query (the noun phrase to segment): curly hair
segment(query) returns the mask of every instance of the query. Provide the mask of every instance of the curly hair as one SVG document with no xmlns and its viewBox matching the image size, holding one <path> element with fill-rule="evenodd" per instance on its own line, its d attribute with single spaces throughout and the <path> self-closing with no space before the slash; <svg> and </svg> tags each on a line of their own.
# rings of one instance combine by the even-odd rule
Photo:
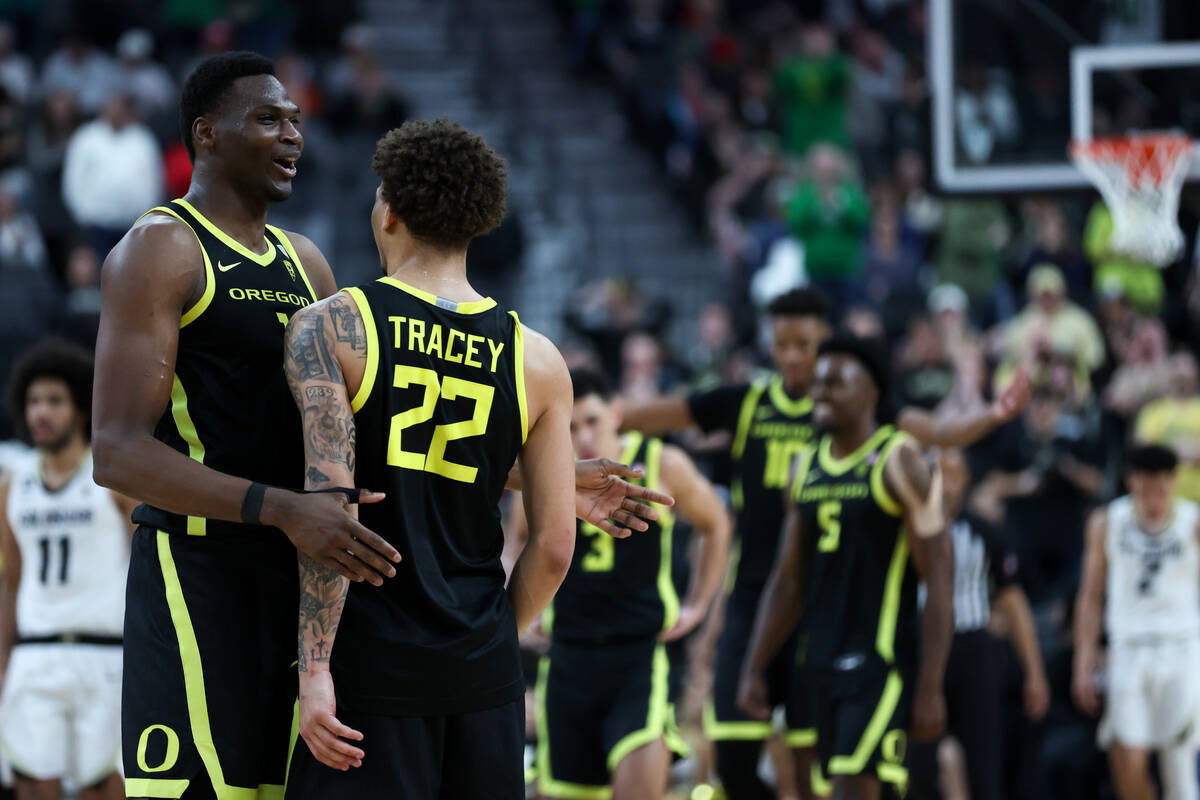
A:
<svg viewBox="0 0 1200 800">
<path fill-rule="evenodd" d="M 179 125 L 181 136 L 190 160 L 195 161 L 195 148 L 192 139 L 192 126 L 196 119 L 212 112 L 219 106 L 236 80 L 242 77 L 275 74 L 274 62 L 260 54 L 247 51 L 237 51 L 217 55 L 204 60 L 196 66 L 186 78 L 181 92 Z"/>
<path fill-rule="evenodd" d="M 773 318 L 780 316 L 807 316 L 814 317 L 824 320 L 828 317 L 830 310 L 829 302 L 819 290 L 811 288 L 796 288 L 776 297 L 767 305 L 767 314 Z"/>
<path fill-rule="evenodd" d="M 84 431 L 85 438 L 90 439 L 90 425 L 93 377 L 93 358 L 86 350 L 66 340 L 55 338 L 48 338 L 39 342 L 24 352 L 13 366 L 6 390 L 8 410 L 17 434 L 22 441 L 31 445 L 32 441 L 25 418 L 28 391 L 31 384 L 38 379 L 48 378 L 62 380 L 67 386 L 74 405 L 87 421 Z"/>
<path fill-rule="evenodd" d="M 415 238 L 443 249 L 462 249 L 473 239 L 497 228 L 504 215 L 507 192 L 506 161 L 487 146 L 482 138 L 443 117 L 435 121 L 409 121 L 385 134 L 378 142 L 371 166 L 382 183 L 382 196 L 394 216 L 401 220 Z"/>
</svg>

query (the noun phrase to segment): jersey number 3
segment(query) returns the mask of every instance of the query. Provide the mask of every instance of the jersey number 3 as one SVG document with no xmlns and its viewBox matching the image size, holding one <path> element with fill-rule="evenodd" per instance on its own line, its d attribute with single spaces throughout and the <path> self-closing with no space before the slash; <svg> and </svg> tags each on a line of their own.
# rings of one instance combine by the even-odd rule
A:
<svg viewBox="0 0 1200 800">
<path fill-rule="evenodd" d="M 494 387 L 450 376 L 441 377 L 431 369 L 397 364 L 394 374 L 394 387 L 403 389 L 416 385 L 425 387 L 421 405 L 393 415 L 389 433 L 387 459 L 389 466 L 428 472 L 468 484 L 474 483 L 478 471 L 476 467 L 456 463 L 445 459 L 446 446 L 450 441 L 482 435 L 486 432 L 494 396 Z M 427 453 L 405 450 L 402 442 L 403 430 L 432 420 L 439 397 L 448 400 L 463 398 L 474 399 L 474 409 L 471 418 L 463 421 L 437 425 L 434 430 Z"/>
</svg>

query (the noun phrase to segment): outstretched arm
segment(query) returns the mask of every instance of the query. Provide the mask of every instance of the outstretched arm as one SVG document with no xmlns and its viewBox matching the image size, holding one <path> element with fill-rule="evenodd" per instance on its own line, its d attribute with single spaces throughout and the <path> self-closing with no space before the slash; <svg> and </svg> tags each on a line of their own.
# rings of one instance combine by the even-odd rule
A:
<svg viewBox="0 0 1200 800">
<path fill-rule="evenodd" d="M 1105 544 L 1107 528 L 1107 517 L 1102 509 L 1093 512 L 1087 523 L 1086 542 L 1082 582 L 1076 601 L 1073 630 L 1074 650 L 1072 693 L 1078 707 L 1087 714 L 1094 715 L 1100 710 L 1100 700 L 1095 678 L 1102 618 L 1104 609 L 1108 565 Z"/>
<path fill-rule="evenodd" d="M 525 327 L 525 369 L 530 427 L 519 461 L 524 484 L 523 499 L 529 527 L 528 541 L 513 570 L 508 589 L 520 633 L 547 607 L 569 569 L 575 543 L 573 451 L 569 429 L 573 395 L 569 374 L 561 356 L 548 339 Z"/>
<path fill-rule="evenodd" d="M 656 399 L 647 403 L 624 407 L 622 425 L 622 430 L 636 430 L 650 436 L 656 436 L 686 430 L 696 425 L 686 397 L 681 396 L 669 396 Z"/>
<path fill-rule="evenodd" d="M 678 498 L 678 514 L 689 522 L 700 539 L 697 563 L 693 564 L 688 592 L 680 608 L 677 623 L 662 636 L 665 641 L 672 641 L 687 635 L 704 620 L 724 577 L 732 526 L 732 521 L 715 489 L 699 472 L 689 457 L 681 449 L 664 444 L 660 464 L 662 485 Z"/>
<path fill-rule="evenodd" d="M 805 565 L 803 558 L 804 533 L 799 512 L 795 505 L 791 505 L 784 523 L 784 532 L 778 556 L 759 605 L 746 658 L 743 665 L 738 695 L 738 706 L 752 718 L 763 720 L 769 719 L 771 711 L 768 701 L 764 672 L 798 622 L 802 608 Z"/>
<path fill-rule="evenodd" d="M 913 707 L 913 738 L 930 739 L 940 735 L 945 726 L 946 712 L 943 689 L 943 678 L 953 633 L 953 554 L 942 511 L 942 487 L 940 470 L 931 471 L 915 445 L 906 443 L 899 446 L 884 466 L 885 482 L 904 508 L 905 528 L 913 562 L 919 575 L 926 585 L 926 601 L 922 616 L 921 661 Z"/>
<path fill-rule="evenodd" d="M 1028 403 L 1030 391 L 1030 380 L 1025 370 L 1019 370 L 1010 384 L 990 405 L 980 410 L 963 414 L 947 416 L 937 415 L 920 408 L 908 407 L 901 410 L 896 426 L 907 432 L 925 446 L 962 447 L 968 446 L 980 440 L 996 428 L 1015 417 Z"/>
</svg>

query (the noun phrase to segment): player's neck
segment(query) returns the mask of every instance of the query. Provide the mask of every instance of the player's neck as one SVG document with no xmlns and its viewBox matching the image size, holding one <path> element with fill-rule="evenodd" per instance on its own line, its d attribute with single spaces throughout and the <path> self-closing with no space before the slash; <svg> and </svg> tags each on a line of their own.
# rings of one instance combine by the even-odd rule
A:
<svg viewBox="0 0 1200 800">
<path fill-rule="evenodd" d="M 854 423 L 832 433 L 831 454 L 837 458 L 843 458 L 857 451 L 878 429 L 873 415 L 863 417 Z"/>
<path fill-rule="evenodd" d="M 82 436 L 76 436 L 64 447 L 59 451 L 39 450 L 42 477 L 48 488 L 56 489 L 66 484 L 79 468 L 88 451 L 88 445 Z"/>
<path fill-rule="evenodd" d="M 466 251 L 447 252 L 419 246 L 398 247 L 383 253 L 384 270 L 387 275 L 413 287 L 456 302 L 467 302 L 483 298 L 470 284 L 466 272 Z"/>
<path fill-rule="evenodd" d="M 264 244 L 266 219 L 269 205 L 265 200 L 248 198 L 226 181 L 218 179 L 198 164 L 197 171 L 184 198 L 192 206 L 226 234 L 253 252 L 260 253 Z"/>
<path fill-rule="evenodd" d="M 1139 503 L 1135 500 L 1134 505 L 1135 517 L 1138 527 L 1145 533 L 1153 535 L 1161 533 L 1168 528 L 1172 518 L 1173 504 L 1168 507 L 1162 515 L 1156 518 L 1151 518 L 1145 511 Z"/>
</svg>

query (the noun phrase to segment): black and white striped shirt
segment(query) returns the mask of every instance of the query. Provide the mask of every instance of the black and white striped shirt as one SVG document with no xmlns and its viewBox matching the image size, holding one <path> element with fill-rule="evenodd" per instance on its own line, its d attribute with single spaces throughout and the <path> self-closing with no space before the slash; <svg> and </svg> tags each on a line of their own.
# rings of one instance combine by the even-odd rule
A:
<svg viewBox="0 0 1200 800">
<path fill-rule="evenodd" d="M 1018 581 L 1019 566 L 1017 556 L 1003 545 L 994 529 L 984 521 L 970 514 L 964 514 L 954 520 L 950 527 L 953 544 L 955 565 L 954 592 L 955 632 L 975 631 L 986 627 L 990 619 L 991 600 L 996 592 Z"/>
</svg>

